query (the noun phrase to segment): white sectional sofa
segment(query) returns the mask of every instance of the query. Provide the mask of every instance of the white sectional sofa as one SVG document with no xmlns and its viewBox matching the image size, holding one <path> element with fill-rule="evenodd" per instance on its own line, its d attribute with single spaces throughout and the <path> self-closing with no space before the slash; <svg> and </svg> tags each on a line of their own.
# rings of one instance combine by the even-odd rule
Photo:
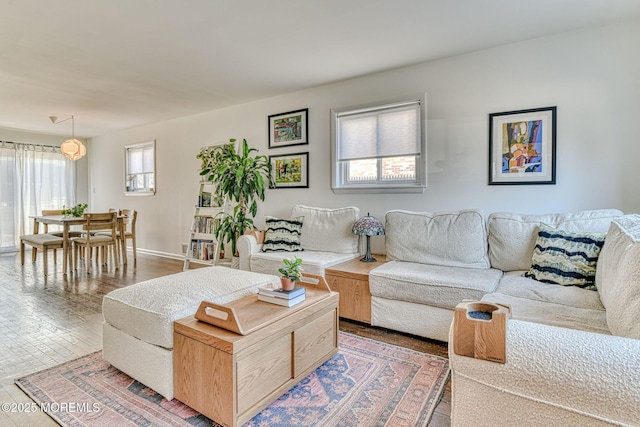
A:
<svg viewBox="0 0 640 427">
<path fill-rule="evenodd" d="M 619 210 L 586 211 L 568 214 L 524 215 L 513 213 L 493 213 L 485 218 L 479 209 L 435 214 L 392 210 L 385 216 L 387 262 L 370 273 L 370 287 L 372 298 L 372 324 L 449 342 L 454 307 L 463 299 L 480 300 L 511 305 L 512 318 L 508 324 L 506 365 L 456 355 L 449 345 L 452 374 L 452 426 L 502 426 L 551 425 L 574 426 L 607 425 L 640 425 L 640 215 L 625 215 Z M 545 283 L 523 276 L 531 267 L 539 230 L 546 226 L 568 233 L 601 233 L 606 236 L 596 267 L 596 290 Z"/>
<path fill-rule="evenodd" d="M 299 237 L 302 251 L 290 252 L 262 252 L 263 245 L 257 243 L 255 236 L 251 235 L 241 236 L 238 240 L 238 248 L 240 259 L 240 269 L 267 274 L 278 274 L 278 268 L 282 266 L 282 259 L 298 257 L 303 259 L 303 268 L 306 273 L 324 276 L 324 270 L 329 267 L 354 258 L 360 255 L 359 238 L 352 231 L 353 224 L 359 218 L 359 209 L 355 207 L 347 207 L 332 209 L 297 205 L 292 208 L 291 218 L 303 218 L 302 232 Z M 266 229 L 265 240 L 269 235 L 269 229 Z"/>
<path fill-rule="evenodd" d="M 612 221 L 623 216 L 620 210 L 607 209 L 564 214 L 524 215 L 513 213 L 492 213 L 486 218 L 480 210 L 463 210 L 455 212 L 431 213 L 394 210 L 385 215 L 387 263 L 370 272 L 370 289 L 372 297 L 372 324 L 446 342 L 449 338 L 449 331 L 455 306 L 464 299 L 476 300 L 485 299 L 493 301 L 502 300 L 513 306 L 514 317 L 533 319 L 543 312 L 546 323 L 559 326 L 587 328 L 595 332 L 606 331 L 604 308 L 597 292 L 576 287 L 552 286 L 522 276 L 531 266 L 540 223 L 569 232 L 606 233 Z"/>
</svg>

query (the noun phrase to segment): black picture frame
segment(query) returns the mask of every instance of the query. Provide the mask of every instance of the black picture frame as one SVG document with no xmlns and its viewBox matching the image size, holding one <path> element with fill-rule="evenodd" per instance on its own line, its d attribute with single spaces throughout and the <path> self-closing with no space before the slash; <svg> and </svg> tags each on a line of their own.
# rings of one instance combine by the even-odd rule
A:
<svg viewBox="0 0 640 427">
<path fill-rule="evenodd" d="M 297 110 L 268 116 L 269 149 L 274 148 L 308 144 L 308 108 Z"/>
<path fill-rule="evenodd" d="M 489 162 L 488 185 L 529 185 L 556 184 L 556 144 L 557 106 L 546 107 L 495 113 L 489 114 Z"/>
<path fill-rule="evenodd" d="M 308 179 L 309 173 L 309 152 L 296 153 L 270 156 L 269 158 L 272 168 L 272 176 L 275 184 L 275 188 L 309 188 L 309 183 Z"/>
</svg>

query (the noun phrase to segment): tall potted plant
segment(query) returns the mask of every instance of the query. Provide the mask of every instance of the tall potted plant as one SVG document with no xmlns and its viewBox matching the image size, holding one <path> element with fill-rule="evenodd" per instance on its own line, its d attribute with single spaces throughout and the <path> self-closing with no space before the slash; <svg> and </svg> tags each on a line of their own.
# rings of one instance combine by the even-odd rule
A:
<svg viewBox="0 0 640 427">
<path fill-rule="evenodd" d="M 216 238 L 221 242 L 230 242 L 233 255 L 238 256 L 236 243 L 239 236 L 243 235 L 246 230 L 254 228 L 253 218 L 257 212 L 257 200 L 264 201 L 266 187 L 273 187 L 273 179 L 271 173 L 271 165 L 267 156 L 252 154 L 258 149 L 250 148 L 244 138 L 238 153 L 235 148 L 235 139 L 231 139 L 229 144 L 213 149 L 202 149 L 197 157 L 202 161 L 200 175 L 206 176 L 208 180 L 215 182 L 215 195 L 222 200 L 226 199 L 236 203 L 231 213 L 219 213 L 220 225 L 215 232 Z"/>
</svg>

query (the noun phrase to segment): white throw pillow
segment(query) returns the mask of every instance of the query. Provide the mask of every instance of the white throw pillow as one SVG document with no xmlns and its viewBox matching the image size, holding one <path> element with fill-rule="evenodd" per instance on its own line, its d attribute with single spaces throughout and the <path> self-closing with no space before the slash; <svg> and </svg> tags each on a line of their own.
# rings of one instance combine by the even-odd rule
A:
<svg viewBox="0 0 640 427">
<path fill-rule="evenodd" d="M 353 234 L 352 229 L 354 222 L 359 218 L 359 209 L 356 207 L 348 207 L 333 209 L 310 207 L 302 205 L 297 205 L 292 208 L 291 217 L 295 217 L 304 216 L 304 223 L 302 228 L 301 243 L 302 248 L 306 251 L 315 251 L 341 253 L 350 253 L 359 254 L 358 240 L 358 236 Z"/>
<path fill-rule="evenodd" d="M 488 268 L 489 264 L 487 256 L 487 237 L 484 218 L 481 210 L 464 210 L 453 212 L 446 212 L 434 213 L 393 210 L 386 213 L 385 220 L 386 252 L 388 260 L 395 260 L 445 266 L 473 268 Z"/>
<path fill-rule="evenodd" d="M 625 216 L 612 222 L 608 232 L 598 261 L 596 273 L 596 286 L 600 294 L 602 302 L 606 309 L 607 324 L 612 334 L 635 339 L 640 339 L 640 215 L 635 214 Z"/>
</svg>

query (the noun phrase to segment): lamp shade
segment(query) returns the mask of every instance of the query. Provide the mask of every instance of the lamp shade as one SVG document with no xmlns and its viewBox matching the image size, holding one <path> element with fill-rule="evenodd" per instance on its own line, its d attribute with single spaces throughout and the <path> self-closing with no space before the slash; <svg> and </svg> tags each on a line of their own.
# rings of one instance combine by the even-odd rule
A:
<svg viewBox="0 0 640 427">
<path fill-rule="evenodd" d="M 86 148 L 81 141 L 74 138 L 72 138 L 63 142 L 60 147 L 62 152 L 64 156 L 71 160 L 77 160 L 83 157 L 86 153 Z"/>
<path fill-rule="evenodd" d="M 356 220 L 352 228 L 352 232 L 357 235 L 368 236 L 384 235 L 384 229 L 382 223 L 376 218 L 367 214 L 368 215 L 357 220 Z"/>
</svg>

